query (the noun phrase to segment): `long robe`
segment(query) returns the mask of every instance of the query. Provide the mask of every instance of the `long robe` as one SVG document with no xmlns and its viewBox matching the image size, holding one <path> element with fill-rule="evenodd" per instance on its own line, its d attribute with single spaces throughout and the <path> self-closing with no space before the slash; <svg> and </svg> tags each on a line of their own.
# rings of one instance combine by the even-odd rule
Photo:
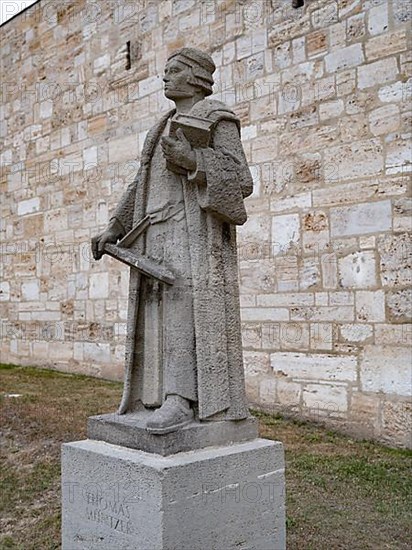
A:
<svg viewBox="0 0 412 550">
<path fill-rule="evenodd" d="M 246 221 L 244 198 L 252 193 L 253 184 L 240 139 L 240 124 L 234 114 L 221 102 L 205 99 L 194 105 L 189 114 L 215 121 L 212 140 L 209 147 L 196 150 L 197 172 L 182 177 L 184 203 L 188 231 L 193 289 L 198 405 L 198 415 L 200 420 L 223 418 L 230 420 L 242 419 L 248 416 L 245 394 L 241 334 L 237 262 L 236 227 Z M 120 222 L 126 233 L 145 216 L 148 191 L 151 159 L 168 120 L 175 114 L 174 110 L 166 114 L 148 133 L 142 153 L 140 170 L 122 197 L 112 217 Z M 139 389 L 131 380 L 136 380 L 136 369 L 145 368 L 136 347 L 140 301 L 146 298 L 140 294 L 142 277 L 137 270 L 130 269 L 129 306 L 127 326 L 125 383 L 123 395 L 119 410 L 120 415 L 138 408 L 140 400 Z M 138 253 L 144 254 L 145 246 L 144 239 L 139 238 L 132 246 Z"/>
</svg>

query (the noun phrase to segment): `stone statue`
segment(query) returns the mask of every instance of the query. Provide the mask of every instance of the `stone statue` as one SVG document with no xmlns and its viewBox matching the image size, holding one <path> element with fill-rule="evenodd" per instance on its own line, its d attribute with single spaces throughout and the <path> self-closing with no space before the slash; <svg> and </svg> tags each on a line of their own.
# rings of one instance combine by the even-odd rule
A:
<svg viewBox="0 0 412 550">
<path fill-rule="evenodd" d="M 240 122 L 232 111 L 221 102 L 206 98 L 212 93 L 214 62 L 208 54 L 193 48 L 182 48 L 169 56 L 163 78 L 165 96 L 175 103 L 175 109 L 167 113 L 148 133 L 142 152 L 140 171 L 123 195 L 105 231 L 92 239 L 93 256 L 98 260 L 105 252 L 116 256 L 115 248 L 128 258 L 131 265 L 127 330 L 125 383 L 119 414 L 150 410 L 145 429 L 152 434 L 166 434 L 177 430 L 195 419 L 199 421 L 241 420 L 248 417 L 244 385 L 238 289 L 236 226 L 246 222 L 244 199 L 252 193 L 252 180 L 240 139 Z"/>
</svg>

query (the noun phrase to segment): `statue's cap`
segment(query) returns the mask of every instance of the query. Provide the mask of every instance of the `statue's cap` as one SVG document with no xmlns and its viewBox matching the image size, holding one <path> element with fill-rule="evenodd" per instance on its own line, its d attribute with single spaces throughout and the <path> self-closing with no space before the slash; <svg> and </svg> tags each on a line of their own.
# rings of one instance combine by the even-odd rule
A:
<svg viewBox="0 0 412 550">
<path fill-rule="evenodd" d="M 188 65 L 194 69 L 199 77 L 213 84 L 213 80 L 212 75 L 216 68 L 214 61 L 210 55 L 200 50 L 193 48 L 185 48 L 187 47 L 176 50 L 169 56 L 168 61 L 177 57 L 182 58 L 182 62 Z"/>
</svg>

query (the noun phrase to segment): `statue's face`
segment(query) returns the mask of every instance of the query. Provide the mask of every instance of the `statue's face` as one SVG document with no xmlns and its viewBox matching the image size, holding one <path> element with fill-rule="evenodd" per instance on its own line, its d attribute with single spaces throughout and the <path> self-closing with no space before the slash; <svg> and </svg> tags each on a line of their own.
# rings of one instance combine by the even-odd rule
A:
<svg viewBox="0 0 412 550">
<path fill-rule="evenodd" d="M 174 58 L 166 63 L 163 80 L 165 96 L 169 99 L 173 100 L 174 99 L 189 97 L 193 97 L 198 89 L 198 88 L 189 82 L 191 77 L 193 77 L 191 68 L 178 60 L 178 58 Z"/>
</svg>

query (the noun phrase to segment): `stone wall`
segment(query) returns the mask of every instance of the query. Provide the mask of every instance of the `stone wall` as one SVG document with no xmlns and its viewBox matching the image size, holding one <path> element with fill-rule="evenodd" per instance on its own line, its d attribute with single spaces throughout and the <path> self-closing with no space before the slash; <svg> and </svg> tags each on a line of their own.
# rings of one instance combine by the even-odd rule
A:
<svg viewBox="0 0 412 550">
<path fill-rule="evenodd" d="M 411 100 L 410 6 L 407 0 L 305 0 L 305 6 L 294 11 L 291 0 L 174 0 L 129 2 L 113 0 L 40 1 L 2 27 L 1 179 L 1 361 L 41 366 L 119 379 L 122 375 L 128 272 L 109 257 L 94 263 L 89 252 L 89 238 L 107 224 L 109 213 L 138 169 L 141 148 L 148 129 L 171 106 L 162 93 L 162 69 L 169 53 L 186 44 L 210 51 L 217 65 L 215 97 L 231 105 L 242 120 L 244 145 L 255 181 L 255 192 L 247 201 L 249 221 L 239 232 L 240 273 L 245 364 L 249 397 L 254 405 L 322 422 L 359 436 L 376 438 L 395 445 L 408 446 L 411 426 L 411 328 L 406 324 L 411 314 L 411 200 L 408 192 L 411 164 Z"/>
</svg>

